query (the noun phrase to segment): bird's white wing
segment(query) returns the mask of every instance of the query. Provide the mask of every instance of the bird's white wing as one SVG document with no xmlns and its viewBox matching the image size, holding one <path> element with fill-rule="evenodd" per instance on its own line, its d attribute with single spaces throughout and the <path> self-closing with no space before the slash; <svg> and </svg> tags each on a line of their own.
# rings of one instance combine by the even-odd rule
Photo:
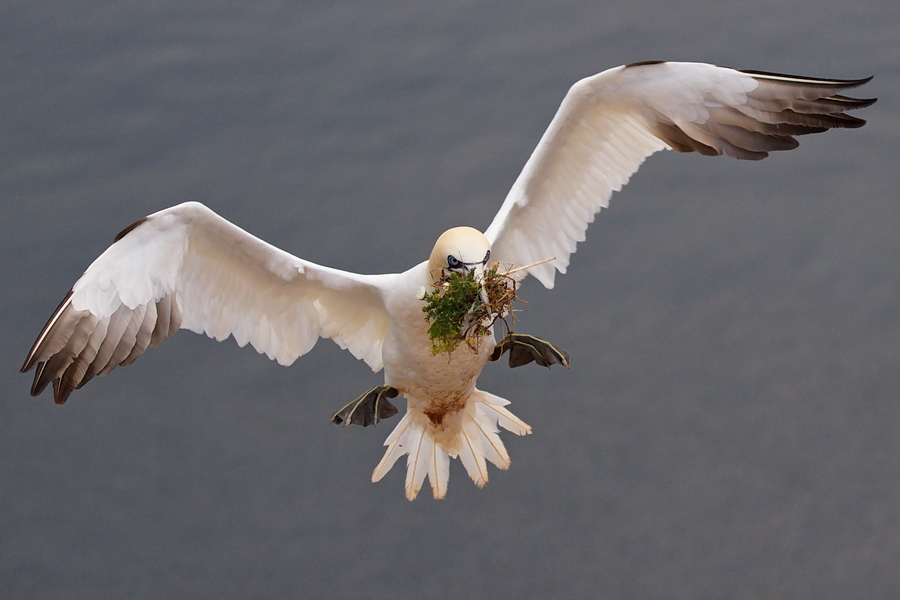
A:
<svg viewBox="0 0 900 600">
<path fill-rule="evenodd" d="M 600 209 L 607 206 L 612 193 L 625 185 L 647 156 L 664 149 L 713 155 L 725 154 L 740 159 L 763 159 L 769 151 L 794 149 L 798 144 L 792 136 L 825 131 L 833 127 L 861 127 L 866 121 L 843 114 L 845 110 L 868 106 L 876 100 L 862 100 L 836 95 L 837 91 L 858 86 L 870 80 L 826 80 L 738 70 L 697 63 L 647 62 L 617 67 L 580 81 L 573 85 L 485 234 L 492 245 L 492 257 L 501 263 L 523 266 L 555 256 L 555 260 L 528 270 L 548 288 L 553 286 L 555 271 L 565 272 L 577 242 L 584 241 L 586 228 Z"/>
<path fill-rule="evenodd" d="M 38 395 L 52 381 L 56 403 L 64 403 L 70 393 L 97 375 L 104 375 L 119 365 L 129 365 L 149 347 L 154 347 L 182 327 L 222 341 L 232 335 L 240 346 L 250 343 L 256 350 L 286 366 L 311 349 L 320 336 L 330 338 L 378 371 L 382 366 L 381 346 L 389 322 L 380 291 L 389 287 L 394 275 L 360 275 L 323 267 L 288 254 L 238 228 L 200 203 L 189 202 L 149 215 L 120 233 L 115 242 L 87 269 L 47 323 L 25 361 L 22 372 L 38 365 L 31 394 Z"/>
</svg>

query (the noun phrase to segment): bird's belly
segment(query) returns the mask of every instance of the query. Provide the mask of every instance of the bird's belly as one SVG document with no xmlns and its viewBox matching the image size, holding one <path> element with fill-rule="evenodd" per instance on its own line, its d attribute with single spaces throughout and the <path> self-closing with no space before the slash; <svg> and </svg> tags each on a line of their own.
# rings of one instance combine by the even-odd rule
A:
<svg viewBox="0 0 900 600">
<path fill-rule="evenodd" d="M 464 409 L 474 389 L 477 378 L 489 358 L 495 344 L 492 336 L 482 338 L 474 349 L 463 344 L 450 354 L 445 353 L 431 354 L 431 342 L 423 328 L 422 335 L 404 336 L 402 340 L 387 338 L 384 350 L 385 384 L 396 388 L 406 397 L 410 407 L 427 417 L 433 427 L 442 429 L 449 424 L 449 418 Z"/>
</svg>

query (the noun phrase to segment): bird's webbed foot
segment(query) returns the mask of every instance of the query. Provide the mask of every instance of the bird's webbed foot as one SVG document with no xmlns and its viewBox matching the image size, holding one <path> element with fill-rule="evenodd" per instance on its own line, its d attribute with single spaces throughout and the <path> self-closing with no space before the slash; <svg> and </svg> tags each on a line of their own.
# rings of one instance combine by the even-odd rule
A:
<svg viewBox="0 0 900 600">
<path fill-rule="evenodd" d="M 554 364 L 560 364 L 569 369 L 569 353 L 551 343 L 533 336 L 523 334 L 509 333 L 497 344 L 490 358 L 493 362 L 499 359 L 508 349 L 509 353 L 509 367 L 514 368 L 528 364 L 533 361 L 542 366 L 549 367 Z"/>
<path fill-rule="evenodd" d="M 387 399 L 397 397 L 400 391 L 395 388 L 383 385 L 374 387 L 335 413 L 330 420 L 332 424 L 341 424 L 345 427 L 351 424 L 355 424 L 364 426 L 375 425 L 381 420 L 388 418 L 398 413 L 398 409 Z"/>
</svg>

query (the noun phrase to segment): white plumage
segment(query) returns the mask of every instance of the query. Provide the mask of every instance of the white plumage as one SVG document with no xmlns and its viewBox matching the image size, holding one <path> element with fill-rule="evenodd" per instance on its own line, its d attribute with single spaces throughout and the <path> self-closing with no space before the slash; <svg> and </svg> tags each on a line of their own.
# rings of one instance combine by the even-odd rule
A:
<svg viewBox="0 0 900 600">
<path fill-rule="evenodd" d="M 496 348 L 493 338 L 487 338 L 474 349 L 433 356 L 419 293 L 445 270 L 483 270 L 488 261 L 519 267 L 554 256 L 556 260 L 517 274 L 520 279 L 530 274 L 552 288 L 556 271 L 565 273 L 578 242 L 584 241 L 587 226 L 651 153 L 666 149 L 747 159 L 763 159 L 769 151 L 796 148 L 795 135 L 820 132 L 833 127 L 860 127 L 866 122 L 843 113 L 873 103 L 836 94 L 869 80 L 825 80 L 736 70 L 703 64 L 651 62 L 613 68 L 574 84 L 484 235 L 468 227 L 448 231 L 438 241 L 430 259 L 400 274 L 361 275 L 324 267 L 290 255 L 245 232 L 198 203 L 184 203 L 143 218 L 122 232 L 76 283 L 33 344 L 22 370 L 37 368 L 31 394 L 38 395 L 52 382 L 56 403 L 64 403 L 73 390 L 120 365 L 127 365 L 182 327 L 221 340 L 230 336 L 286 366 L 311 349 L 320 337 L 330 338 L 377 371 L 385 369 L 385 385 L 402 393 L 407 401 L 407 411 L 385 443 L 387 449 L 372 478 L 379 481 L 400 456 L 407 456 L 406 496 L 415 499 L 427 475 L 436 499 L 446 494 L 450 459 L 457 456 L 479 488 L 488 481 L 487 461 L 505 470 L 511 462 L 497 431 L 501 427 L 523 436 L 532 429 L 506 409 L 507 401 L 474 387 L 478 376 Z"/>
</svg>

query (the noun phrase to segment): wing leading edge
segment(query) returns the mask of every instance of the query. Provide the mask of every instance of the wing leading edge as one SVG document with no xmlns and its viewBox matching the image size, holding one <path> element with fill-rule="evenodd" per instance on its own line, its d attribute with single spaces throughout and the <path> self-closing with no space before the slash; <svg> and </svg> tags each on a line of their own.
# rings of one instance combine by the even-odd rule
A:
<svg viewBox="0 0 900 600">
<path fill-rule="evenodd" d="M 118 235 L 114 243 L 84 272 L 44 327 L 23 364 L 22 372 L 37 367 L 31 393 L 37 396 L 52 382 L 56 403 L 63 404 L 71 393 L 93 379 L 134 361 L 148 348 L 153 348 L 183 327 L 221 341 L 232 335 L 241 347 L 249 343 L 258 351 L 286 366 L 311 349 L 320 337 L 329 337 L 377 371 L 382 367 L 381 348 L 388 321 L 380 290 L 390 286 L 392 275 L 360 275 L 320 266 L 282 251 L 240 229 L 199 203 L 185 203 L 143 218 Z"/>
<path fill-rule="evenodd" d="M 753 71 L 743 71 L 699 63 L 646 62 L 617 67 L 582 80 L 573 85 L 486 232 L 495 260 L 522 267 L 555 256 L 555 260 L 528 270 L 548 288 L 553 286 L 556 270 L 564 274 L 578 242 L 584 241 L 587 228 L 601 208 L 607 207 L 612 193 L 621 189 L 649 155 L 665 149 L 754 160 L 765 158 L 770 151 L 791 150 L 799 145 L 794 136 L 822 132 L 832 128 L 860 128 L 866 121 L 844 113 L 871 105 L 876 99 L 856 99 L 837 94 L 842 90 L 857 87 L 872 79 L 846 80 L 819 79 Z"/>
</svg>

